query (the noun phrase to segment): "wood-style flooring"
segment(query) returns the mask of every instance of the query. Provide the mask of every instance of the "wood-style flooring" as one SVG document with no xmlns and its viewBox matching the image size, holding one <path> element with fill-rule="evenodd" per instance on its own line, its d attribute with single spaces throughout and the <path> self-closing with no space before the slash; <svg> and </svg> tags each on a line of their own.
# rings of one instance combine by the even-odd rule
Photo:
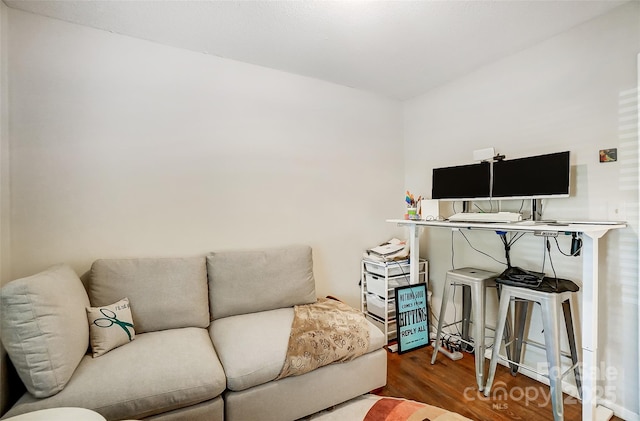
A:
<svg viewBox="0 0 640 421">
<path fill-rule="evenodd" d="M 538 421 L 553 420 L 548 386 L 521 374 L 513 377 L 505 366 L 498 365 L 491 396 L 487 398 L 482 393 L 478 392 L 475 377 L 474 354 L 464 353 L 461 360 L 453 361 L 440 353 L 434 366 L 430 364 L 433 347 L 427 347 L 401 354 L 387 352 L 388 360 L 388 370 L 387 385 L 375 393 L 385 396 L 401 397 L 422 402 L 456 412 L 473 420 L 480 421 L 510 421 L 517 420 Z M 581 402 L 565 394 L 564 407 L 564 421 L 580 421 L 582 412 Z M 623 421 L 615 416 L 612 420 Z"/>
</svg>

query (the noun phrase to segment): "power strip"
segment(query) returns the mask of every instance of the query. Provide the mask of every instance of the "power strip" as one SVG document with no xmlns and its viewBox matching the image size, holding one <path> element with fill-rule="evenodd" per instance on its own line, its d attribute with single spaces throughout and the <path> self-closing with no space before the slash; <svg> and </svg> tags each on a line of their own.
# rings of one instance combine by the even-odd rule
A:
<svg viewBox="0 0 640 421">
<path fill-rule="evenodd" d="M 438 351 L 438 352 L 443 354 L 452 360 L 455 361 L 459 360 L 463 358 L 463 354 L 459 351 L 451 352 L 445 348 L 441 346 L 440 347 Z M 434 342 L 431 342 L 432 346 L 436 346 Z"/>
<path fill-rule="evenodd" d="M 534 231 L 534 235 L 537 236 L 552 237 L 556 237 L 558 236 L 558 232 L 554 231 Z"/>
</svg>

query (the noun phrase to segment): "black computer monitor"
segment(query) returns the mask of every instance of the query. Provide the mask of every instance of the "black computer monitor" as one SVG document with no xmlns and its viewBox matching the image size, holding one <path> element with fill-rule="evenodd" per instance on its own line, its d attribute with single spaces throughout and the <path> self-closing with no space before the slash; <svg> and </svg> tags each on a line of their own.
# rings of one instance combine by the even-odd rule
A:
<svg viewBox="0 0 640 421">
<path fill-rule="evenodd" d="M 570 151 L 561 152 L 523 158 L 498 161 L 493 164 L 493 180 L 491 197 L 498 199 L 536 199 L 554 197 L 569 197 L 570 191 Z"/>
<path fill-rule="evenodd" d="M 433 168 L 432 187 L 432 198 L 446 201 L 463 200 L 487 200 L 490 198 L 491 174 L 490 164 L 486 161 L 481 163 L 451 167 L 437 168 Z"/>
</svg>

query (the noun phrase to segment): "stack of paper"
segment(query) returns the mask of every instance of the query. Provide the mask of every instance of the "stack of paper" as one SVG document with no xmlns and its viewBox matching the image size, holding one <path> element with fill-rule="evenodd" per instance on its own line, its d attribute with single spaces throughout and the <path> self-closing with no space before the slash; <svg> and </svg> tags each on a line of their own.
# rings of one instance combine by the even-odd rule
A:
<svg viewBox="0 0 640 421">
<path fill-rule="evenodd" d="M 364 256 L 367 259 L 375 261 L 389 261 L 406 259 L 409 255 L 409 245 L 404 241 L 393 238 L 387 242 L 367 250 Z"/>
</svg>

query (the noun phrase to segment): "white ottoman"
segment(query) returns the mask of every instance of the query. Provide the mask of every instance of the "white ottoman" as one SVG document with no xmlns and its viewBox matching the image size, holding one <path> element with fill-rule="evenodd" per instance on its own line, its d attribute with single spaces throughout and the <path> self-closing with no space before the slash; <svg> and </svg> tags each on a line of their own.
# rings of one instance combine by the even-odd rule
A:
<svg viewBox="0 0 640 421">
<path fill-rule="evenodd" d="M 106 419 L 96 412 L 82 408 L 63 407 L 61 408 L 54 408 L 35 411 L 15 416 L 7 419 L 7 421 L 89 421 L 106 421 Z"/>
</svg>

